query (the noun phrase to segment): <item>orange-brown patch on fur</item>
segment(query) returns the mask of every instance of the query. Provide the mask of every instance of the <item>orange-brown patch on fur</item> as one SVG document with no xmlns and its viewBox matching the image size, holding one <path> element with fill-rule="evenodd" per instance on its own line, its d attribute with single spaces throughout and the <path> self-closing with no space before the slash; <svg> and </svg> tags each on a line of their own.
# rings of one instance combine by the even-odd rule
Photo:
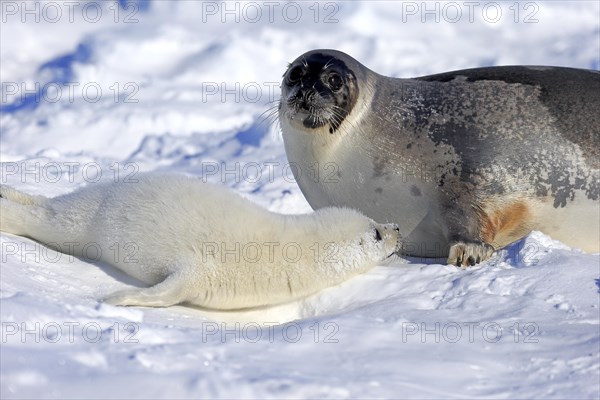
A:
<svg viewBox="0 0 600 400">
<path fill-rule="evenodd" d="M 503 247 L 528 234 L 532 229 L 532 211 L 530 206 L 524 200 L 519 200 L 504 204 L 497 204 L 486 207 L 480 214 L 480 221 L 479 228 L 481 237 L 484 242 L 490 244 L 496 249 Z"/>
</svg>

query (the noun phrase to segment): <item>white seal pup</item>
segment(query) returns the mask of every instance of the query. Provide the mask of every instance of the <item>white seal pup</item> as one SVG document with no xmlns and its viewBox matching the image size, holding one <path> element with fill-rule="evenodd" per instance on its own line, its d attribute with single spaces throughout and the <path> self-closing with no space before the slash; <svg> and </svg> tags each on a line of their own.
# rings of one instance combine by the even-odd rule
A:
<svg viewBox="0 0 600 400">
<path fill-rule="evenodd" d="M 205 183 L 187 176 L 168 174 L 140 174 L 136 182 L 112 182 L 87 186 L 72 193 L 53 198 L 27 195 L 5 185 L 0 186 L 0 230 L 28 237 L 79 257 L 95 259 L 112 265 L 152 287 L 126 290 L 110 295 L 105 301 L 114 305 L 163 307 L 183 303 L 216 309 L 238 309 L 276 304 L 299 298 L 340 283 L 389 259 L 399 248 L 400 239 L 398 227 L 393 224 L 379 224 L 351 209 L 329 208 L 305 215 L 283 215 L 270 212 L 233 193 L 229 189 Z M 94 255 L 85 254 L 83 249 L 92 250 Z"/>
<path fill-rule="evenodd" d="M 391 78 L 377 74 L 346 54 L 333 50 L 315 50 L 302 55 L 290 64 L 283 77 L 279 116 L 286 152 L 301 190 L 314 209 L 331 206 L 352 207 L 380 222 L 400 222 L 404 254 L 419 257 L 448 257 L 448 263 L 464 266 L 472 265 L 489 257 L 493 252 L 534 230 L 539 230 L 569 245 L 591 252 L 600 252 L 600 72 L 570 68 L 521 66 L 478 68 L 409 79 Z"/>
</svg>

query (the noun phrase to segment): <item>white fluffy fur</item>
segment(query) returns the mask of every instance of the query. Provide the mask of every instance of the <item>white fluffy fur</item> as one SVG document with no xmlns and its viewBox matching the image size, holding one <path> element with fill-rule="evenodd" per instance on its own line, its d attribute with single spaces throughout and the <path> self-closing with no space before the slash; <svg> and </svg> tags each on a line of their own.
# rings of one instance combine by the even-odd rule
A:
<svg viewBox="0 0 600 400">
<path fill-rule="evenodd" d="M 196 179 L 178 175 L 142 174 L 136 183 L 113 183 L 92 185 L 70 194 L 54 198 L 27 195 L 5 186 L 0 186 L 0 230 L 29 237 L 47 244 L 58 244 L 62 250 L 83 258 L 82 250 L 87 243 L 88 250 L 102 249 L 101 260 L 152 286 L 148 288 L 127 290 L 113 294 L 106 299 L 109 303 L 121 305 L 166 306 L 184 302 L 215 309 L 235 309 L 280 303 L 308 295 L 326 287 L 338 284 L 352 276 L 366 271 L 392 255 L 400 244 L 396 226 L 377 224 L 354 210 L 335 208 L 322 209 L 312 214 L 289 216 L 269 212 L 221 187 L 203 183 Z M 298 248 L 302 257 L 295 261 Z M 67 242 L 77 242 L 76 246 L 67 246 Z M 383 239 L 377 240 L 376 228 Z"/>
</svg>

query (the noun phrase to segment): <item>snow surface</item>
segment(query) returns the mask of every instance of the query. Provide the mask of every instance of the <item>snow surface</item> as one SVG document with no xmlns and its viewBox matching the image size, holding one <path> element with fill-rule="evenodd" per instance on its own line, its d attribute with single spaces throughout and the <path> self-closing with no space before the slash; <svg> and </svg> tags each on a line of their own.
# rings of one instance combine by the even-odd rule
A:
<svg viewBox="0 0 600 400">
<path fill-rule="evenodd" d="M 535 232 L 481 265 L 467 270 L 416 260 L 384 266 L 303 300 L 275 307 L 241 312 L 215 312 L 178 306 L 166 309 L 120 308 L 99 304 L 98 298 L 136 282 L 111 268 L 57 254 L 26 238 L 1 233 L 1 398 L 468 398 L 600 398 L 600 256 L 582 253 Z M 514 2 L 500 2 L 502 17 L 493 24 L 494 10 L 488 8 L 487 21 L 481 15 L 488 2 L 480 2 L 471 23 L 465 3 L 455 2 L 463 13 L 459 22 L 447 3 L 427 3 L 428 10 L 439 6 L 440 22 L 430 13 L 422 23 L 422 2 L 387 2 L 295 3 L 303 13 L 294 24 L 295 10 L 277 2 L 270 22 L 266 3 L 228 3 L 189 1 L 92 2 L 80 1 L 70 22 L 68 7 L 61 2 L 41 2 L 39 23 L 33 14 L 22 14 L 25 3 L 3 1 L 0 43 L 2 93 L 1 140 L 2 182 L 31 193 L 53 196 L 73 190 L 96 179 L 107 180 L 146 170 L 167 170 L 198 175 L 228 185 L 259 204 L 277 212 L 298 213 L 311 211 L 287 168 L 283 143 L 271 118 L 260 115 L 277 102 L 277 85 L 287 63 L 312 48 L 335 48 L 347 52 L 381 74 L 406 77 L 477 66 L 516 64 L 555 65 L 599 69 L 600 5 L 596 2 L 521 2 L 516 23 Z M 50 22 L 56 15 L 46 4 L 63 4 L 62 17 Z M 102 7 L 102 18 L 91 23 L 96 5 Z M 243 15 L 219 14 L 237 6 Z M 263 6 L 260 21 L 255 20 L 256 4 Z M 13 93 L 22 84 L 30 93 Z M 95 102 L 95 87 L 103 93 Z"/>
</svg>

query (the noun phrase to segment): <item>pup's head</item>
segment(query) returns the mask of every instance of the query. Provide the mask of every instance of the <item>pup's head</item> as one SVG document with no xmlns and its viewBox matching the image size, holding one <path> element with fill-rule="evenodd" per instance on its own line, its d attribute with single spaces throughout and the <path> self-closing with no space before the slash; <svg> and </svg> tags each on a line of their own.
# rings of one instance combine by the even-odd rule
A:
<svg viewBox="0 0 600 400">
<path fill-rule="evenodd" d="M 336 269 L 340 268 L 363 272 L 376 265 L 388 262 L 400 249 L 402 242 L 398 226 L 394 224 L 381 224 L 374 221 L 357 211 L 351 209 L 331 207 L 317 210 L 314 215 L 318 223 L 319 243 L 330 243 L 319 260 Z"/>
</svg>

